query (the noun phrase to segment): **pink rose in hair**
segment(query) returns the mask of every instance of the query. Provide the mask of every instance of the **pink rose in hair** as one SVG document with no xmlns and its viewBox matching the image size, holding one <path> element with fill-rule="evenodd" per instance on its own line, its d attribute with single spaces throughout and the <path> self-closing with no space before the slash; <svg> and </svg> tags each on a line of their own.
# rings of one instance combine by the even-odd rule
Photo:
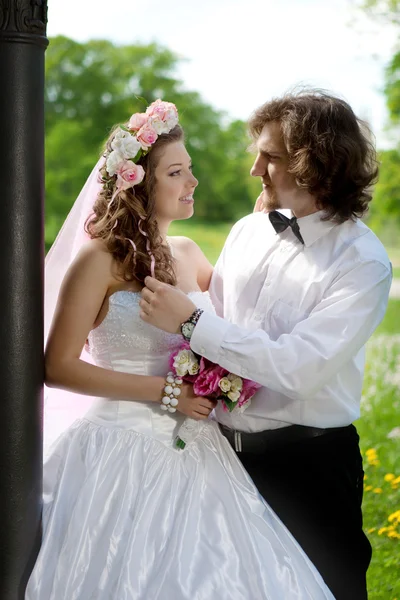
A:
<svg viewBox="0 0 400 600">
<path fill-rule="evenodd" d="M 155 101 L 147 108 L 146 113 L 149 117 L 158 117 L 162 119 L 166 109 L 166 105 L 167 103 L 162 101 L 159 98 Z"/>
<path fill-rule="evenodd" d="M 144 113 L 136 113 L 132 115 L 128 124 L 128 129 L 132 131 L 137 131 L 146 124 L 148 120 L 148 116 Z"/>
<path fill-rule="evenodd" d="M 162 133 L 170 131 L 178 122 L 178 112 L 176 106 L 172 103 L 162 101 L 159 99 L 154 102 L 147 108 L 146 113 L 151 119 L 155 123 L 157 123 L 156 128 L 161 130 L 163 129 Z M 162 128 L 160 122 L 164 124 L 164 128 Z"/>
<path fill-rule="evenodd" d="M 145 175 L 145 171 L 141 165 L 137 165 L 131 161 L 128 160 L 123 163 L 117 174 L 117 186 L 119 190 L 124 190 L 134 186 L 142 182 Z"/>
<path fill-rule="evenodd" d="M 141 145 L 143 150 L 147 150 L 150 146 L 154 144 L 158 137 L 156 130 L 148 123 L 145 123 L 140 129 L 137 133 L 137 139 Z"/>
</svg>

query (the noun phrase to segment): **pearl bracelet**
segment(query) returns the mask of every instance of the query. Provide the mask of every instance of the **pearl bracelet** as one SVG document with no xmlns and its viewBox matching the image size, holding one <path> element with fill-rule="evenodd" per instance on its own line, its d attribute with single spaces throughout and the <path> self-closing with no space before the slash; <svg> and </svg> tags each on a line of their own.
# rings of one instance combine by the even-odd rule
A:
<svg viewBox="0 0 400 600">
<path fill-rule="evenodd" d="M 178 404 L 178 398 L 181 393 L 181 387 L 183 380 L 179 377 L 175 377 L 172 372 L 168 372 L 166 379 L 166 384 L 163 390 L 163 395 L 160 406 L 161 410 L 166 411 L 173 413 L 176 412 Z"/>
</svg>

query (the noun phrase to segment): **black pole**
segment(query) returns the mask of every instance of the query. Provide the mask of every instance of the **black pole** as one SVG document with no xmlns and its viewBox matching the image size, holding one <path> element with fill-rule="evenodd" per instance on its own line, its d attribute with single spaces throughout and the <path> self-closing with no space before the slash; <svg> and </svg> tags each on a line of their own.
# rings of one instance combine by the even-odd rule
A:
<svg viewBox="0 0 400 600">
<path fill-rule="evenodd" d="M 43 218 L 44 178 L 44 56 L 48 41 L 46 37 L 47 7 L 46 0 L 0 0 L 0 600 L 21 600 L 40 545 L 41 489 L 42 483 L 42 410 L 43 352 L 43 258 L 44 253 Z"/>
</svg>

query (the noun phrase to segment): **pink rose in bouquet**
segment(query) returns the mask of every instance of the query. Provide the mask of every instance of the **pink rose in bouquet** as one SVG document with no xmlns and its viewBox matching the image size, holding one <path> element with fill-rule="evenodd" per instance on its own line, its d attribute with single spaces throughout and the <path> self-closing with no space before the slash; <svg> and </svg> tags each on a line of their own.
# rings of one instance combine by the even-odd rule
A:
<svg viewBox="0 0 400 600">
<path fill-rule="evenodd" d="M 202 359 L 200 362 L 200 372 L 196 377 L 193 386 L 193 390 L 196 395 L 201 396 L 215 397 L 216 393 L 219 397 L 220 388 L 219 387 L 219 382 L 224 375 L 229 373 L 221 367 L 208 362 L 210 366 L 205 366 L 206 362 Z M 202 366 L 202 361 L 203 363 L 203 369 Z"/>
<path fill-rule="evenodd" d="M 197 355 L 190 349 L 189 343 L 185 342 L 170 356 L 169 365 L 172 372 L 184 380 L 193 384 L 193 390 L 196 395 L 214 398 L 221 401 L 223 410 L 231 412 L 236 409 L 242 411 L 246 409 L 255 393 L 262 385 L 234 374 L 204 358 Z M 194 425 L 196 421 L 192 419 L 186 419 L 180 430 L 176 442 L 178 448 L 184 448 L 188 440 L 187 438 L 188 432 L 195 430 Z"/>
<path fill-rule="evenodd" d="M 253 397 L 256 392 L 261 386 L 261 385 L 252 381 L 247 379 L 243 379 L 243 388 L 241 394 L 241 396 L 239 402 L 239 406 L 241 406 L 245 404 Z"/>
</svg>

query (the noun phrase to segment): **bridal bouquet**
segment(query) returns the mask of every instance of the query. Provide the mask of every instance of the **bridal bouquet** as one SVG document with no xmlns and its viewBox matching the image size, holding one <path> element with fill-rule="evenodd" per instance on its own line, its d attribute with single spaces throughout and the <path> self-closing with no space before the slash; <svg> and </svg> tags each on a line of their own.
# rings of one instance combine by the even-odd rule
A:
<svg viewBox="0 0 400 600">
<path fill-rule="evenodd" d="M 231 412 L 233 411 L 242 412 L 248 407 L 252 398 L 261 385 L 252 381 L 240 377 L 196 354 L 190 348 L 190 344 L 186 342 L 170 356 L 170 368 L 174 375 L 193 384 L 193 391 L 198 396 L 204 396 L 221 401 L 223 410 Z M 179 430 L 175 445 L 183 449 L 191 436 L 198 423 L 195 419 L 187 418 Z"/>
</svg>

